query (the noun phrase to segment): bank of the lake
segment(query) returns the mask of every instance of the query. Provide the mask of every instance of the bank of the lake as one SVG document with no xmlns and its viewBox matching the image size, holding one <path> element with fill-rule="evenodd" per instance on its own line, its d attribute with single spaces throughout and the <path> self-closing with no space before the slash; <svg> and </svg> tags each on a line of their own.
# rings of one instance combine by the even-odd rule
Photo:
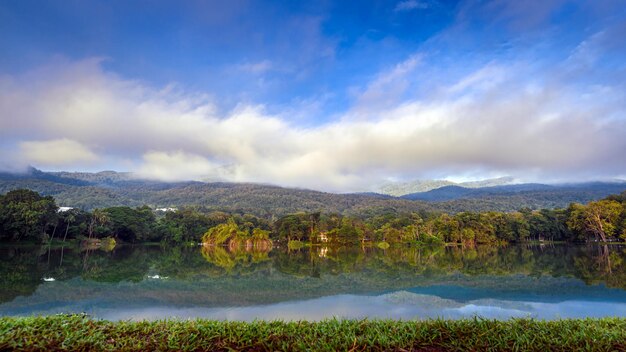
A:
<svg viewBox="0 0 626 352">
<path fill-rule="evenodd" d="M 329 351 L 346 350 L 449 351 L 465 350 L 480 351 L 509 351 L 514 350 L 555 351 L 577 350 L 592 351 L 613 351 L 626 349 L 626 319 L 620 318 L 586 319 L 547 321 L 520 319 L 505 321 L 476 319 L 451 321 L 447 320 L 409 321 L 377 320 L 327 320 L 319 322 L 299 322 L 261 321 L 249 323 L 206 320 L 177 320 L 146 322 L 114 322 L 91 319 L 85 316 L 56 315 L 46 317 L 0 318 L 0 350 L 17 349 L 30 351 L 43 350 L 123 350 L 127 351 L 166 350 L 194 351 L 201 350 L 238 350 L 257 351 L 276 350 L 303 351 L 308 350 Z"/>
</svg>

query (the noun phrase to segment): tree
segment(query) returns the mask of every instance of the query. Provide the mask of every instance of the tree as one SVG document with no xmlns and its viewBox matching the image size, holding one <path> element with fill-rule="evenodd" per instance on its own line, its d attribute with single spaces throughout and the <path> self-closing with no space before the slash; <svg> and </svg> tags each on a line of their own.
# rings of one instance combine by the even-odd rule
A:
<svg viewBox="0 0 626 352">
<path fill-rule="evenodd" d="M 219 245 L 227 243 L 231 240 L 236 239 L 245 239 L 249 238 L 249 233 L 240 229 L 232 217 L 226 222 L 228 223 L 218 225 L 209 229 L 202 237 L 202 242 L 208 244 Z"/>
<path fill-rule="evenodd" d="M 443 239 L 444 242 L 452 243 L 456 243 L 462 241 L 462 236 L 460 230 L 460 225 L 457 219 L 447 214 L 442 214 L 434 219 L 433 224 L 434 231 L 437 236 Z"/>
<path fill-rule="evenodd" d="M 597 242 L 598 239 L 605 243 L 609 237 L 613 236 L 618 225 L 617 223 L 622 209 L 621 204 L 612 200 L 600 200 L 602 201 L 591 202 L 586 206 L 578 204 L 572 205 L 569 219 L 567 223 L 570 229 L 584 234 L 588 237 L 593 236 Z"/>
<path fill-rule="evenodd" d="M 216 213 L 208 216 L 202 213 L 195 207 L 185 207 L 178 211 L 174 212 L 167 212 L 164 219 L 161 221 L 162 226 L 169 235 L 168 238 L 176 242 L 181 242 L 198 241 L 207 230 L 212 227 L 229 219 L 222 213 Z"/>
<path fill-rule="evenodd" d="M 88 234 L 90 239 L 93 238 L 94 231 L 96 226 L 106 224 L 109 220 L 109 215 L 104 210 L 100 209 L 95 209 L 92 213 L 92 219 L 89 226 Z"/>
<path fill-rule="evenodd" d="M 270 232 L 269 231 L 258 228 L 254 228 L 252 232 L 252 239 L 257 240 L 269 240 L 269 236 Z"/>
<path fill-rule="evenodd" d="M 65 221 L 67 224 L 63 240 L 64 243 L 66 240 L 67 236 L 71 223 L 75 221 L 76 219 L 74 213 L 71 211 L 73 210 L 68 210 L 65 219 Z"/>
<path fill-rule="evenodd" d="M 345 216 L 342 220 L 341 225 L 334 233 L 335 240 L 340 243 L 356 243 L 360 241 L 360 237 L 359 235 L 363 231 L 359 231 L 355 225 L 356 221 Z"/>
<path fill-rule="evenodd" d="M 32 239 L 41 240 L 48 235 L 45 232 L 47 227 L 57 219 L 57 207 L 54 200 L 51 196 L 42 196 L 35 192 L 30 190 L 21 189 L 9 192 L 0 198 L 0 238 L 18 241 L 24 239 Z"/>
<path fill-rule="evenodd" d="M 509 232 L 512 236 L 512 240 L 519 242 L 525 241 L 532 237 L 530 225 L 524 213 L 519 212 L 515 212 L 510 214 L 507 214 L 506 219 L 507 225 Z M 503 237 L 501 239 L 510 240 L 510 237 Z"/>
<path fill-rule="evenodd" d="M 108 226 L 110 230 L 115 237 L 128 242 L 143 241 L 152 240 L 159 236 L 156 227 L 156 219 L 151 209 L 147 206 L 139 207 L 134 209 L 129 207 L 121 206 L 123 207 L 113 207 L 105 209 L 106 213 L 109 217 Z"/>
<path fill-rule="evenodd" d="M 313 234 L 309 231 L 315 227 L 311 224 L 311 220 L 308 214 L 302 213 L 297 214 L 293 214 L 285 216 L 279 219 L 275 224 L 276 231 L 280 239 L 287 239 L 288 241 L 295 240 L 310 240 Z"/>
</svg>

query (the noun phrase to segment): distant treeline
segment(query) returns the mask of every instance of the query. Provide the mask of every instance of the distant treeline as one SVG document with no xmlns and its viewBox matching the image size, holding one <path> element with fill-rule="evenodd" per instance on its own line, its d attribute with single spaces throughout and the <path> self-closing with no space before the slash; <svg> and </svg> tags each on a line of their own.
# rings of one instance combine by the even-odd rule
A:
<svg viewBox="0 0 626 352">
<path fill-rule="evenodd" d="M 145 206 L 133 208 L 124 206 L 96 209 L 90 212 L 77 209 L 60 211 L 51 196 L 43 196 L 30 190 L 20 189 L 0 195 L 0 241 L 41 241 L 112 237 L 123 242 L 208 242 L 220 244 L 233 240 L 301 241 L 315 243 L 345 244 L 372 243 L 457 243 L 467 245 L 503 242 L 520 242 L 538 240 L 583 242 L 588 241 L 626 241 L 626 192 L 584 205 L 575 203 L 564 209 L 521 210 L 514 212 L 463 212 L 452 215 L 432 212 L 401 212 L 391 209 L 385 212 L 377 211 L 356 217 L 321 212 L 292 214 L 280 217 L 269 214 L 264 217 L 204 209 L 200 207 L 185 207 L 175 211 L 159 212 Z"/>
</svg>

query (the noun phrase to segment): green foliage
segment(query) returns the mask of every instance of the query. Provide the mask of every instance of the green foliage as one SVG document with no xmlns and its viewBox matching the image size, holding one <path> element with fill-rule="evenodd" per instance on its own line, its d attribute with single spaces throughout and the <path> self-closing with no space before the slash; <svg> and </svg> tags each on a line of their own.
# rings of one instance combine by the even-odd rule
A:
<svg viewBox="0 0 626 352">
<path fill-rule="evenodd" d="M 578 204 L 570 205 L 570 217 L 567 224 L 573 231 L 584 234 L 588 237 L 594 237 L 595 240 L 601 240 L 605 242 L 609 238 L 613 237 L 616 233 L 619 234 L 619 230 L 622 225 L 619 222 L 624 211 L 624 205 L 614 200 L 600 200 L 602 201 L 592 202 L 585 206 Z"/>
<path fill-rule="evenodd" d="M 126 242 L 144 242 L 158 239 L 158 230 L 156 227 L 156 218 L 152 210 L 146 206 L 133 209 L 129 207 L 114 207 L 105 209 L 109 219 L 108 224 L 108 230 L 112 233 L 114 237 Z"/>
<path fill-rule="evenodd" d="M 46 232 L 48 227 L 56 223 L 58 218 L 57 211 L 57 207 L 53 198 L 49 196 L 44 197 L 33 191 L 21 189 L 9 192 L 6 195 L 0 196 L 0 240 L 16 241 L 23 240 L 44 240 L 48 235 Z"/>
<path fill-rule="evenodd" d="M 261 229 L 259 228 L 254 228 L 252 234 L 252 239 L 255 240 L 269 240 L 270 238 L 270 231 Z"/>
<path fill-rule="evenodd" d="M 57 213 L 54 199 L 26 190 L 17 190 L 0 197 L 0 240 L 7 241 L 33 240 L 44 241 L 55 235 L 59 239 L 88 237 L 94 239 L 110 236 L 121 242 L 133 242 L 160 241 L 174 243 L 196 243 L 200 241 L 215 244 L 224 244 L 234 240 L 239 242 L 276 240 L 280 242 L 299 241 L 315 244 L 340 244 L 345 245 L 383 242 L 394 243 L 454 243 L 469 246 L 493 243 L 537 241 L 570 241 L 574 242 L 626 240 L 626 192 L 584 205 L 573 203 L 566 209 L 550 209 L 532 210 L 524 207 L 518 211 L 506 213 L 492 211 L 445 213 L 423 211 L 417 212 L 404 212 L 394 208 L 371 210 L 360 216 L 329 212 L 300 212 L 277 217 L 275 213 L 261 217 L 246 213 L 216 211 L 201 207 L 184 207 L 179 210 L 159 213 L 144 205 L 136 208 L 125 206 L 96 209 L 90 213 L 78 209 Z"/>
<path fill-rule="evenodd" d="M 226 223 L 218 225 L 209 229 L 202 237 L 202 242 L 206 244 L 219 245 L 227 243 L 232 240 L 244 240 L 250 238 L 249 232 L 241 230 L 232 217 Z"/>
<path fill-rule="evenodd" d="M 528 319 L 515 319 L 504 321 L 482 319 L 460 320 L 395 321 L 391 320 L 326 320 L 318 322 L 306 322 L 256 321 L 251 323 L 203 320 L 180 320 L 145 322 L 113 322 L 91 319 L 82 315 L 59 315 L 47 317 L 0 318 L 0 350 L 54 350 L 59 349 L 115 351 L 178 350 L 190 351 L 194 350 L 281 351 L 341 351 L 353 350 L 384 351 L 394 350 L 455 351 L 463 350 L 480 351 L 509 351 L 513 350 L 554 351 L 616 351 L 626 349 L 626 319 L 614 318 L 547 321 Z"/>
<path fill-rule="evenodd" d="M 309 213 L 298 213 L 285 216 L 275 222 L 274 227 L 278 239 L 290 241 L 294 240 L 303 241 L 311 240 L 317 233 L 317 227 L 319 220 L 320 213 L 307 214 Z"/>
</svg>

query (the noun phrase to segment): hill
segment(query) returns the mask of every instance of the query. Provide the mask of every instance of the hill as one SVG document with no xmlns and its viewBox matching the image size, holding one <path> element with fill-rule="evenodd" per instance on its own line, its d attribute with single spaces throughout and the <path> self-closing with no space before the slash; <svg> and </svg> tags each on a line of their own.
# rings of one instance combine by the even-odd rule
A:
<svg viewBox="0 0 626 352">
<path fill-rule="evenodd" d="M 53 195 L 59 205 L 74 207 L 90 210 L 96 208 L 115 206 L 133 206 L 148 205 L 154 208 L 161 207 L 177 207 L 193 205 L 214 209 L 237 211 L 261 215 L 280 215 L 302 211 L 318 211 L 344 213 L 361 213 L 367 211 L 385 211 L 389 210 L 402 212 L 434 210 L 425 202 L 419 202 L 373 194 L 336 194 L 303 189 L 286 188 L 268 185 L 244 183 L 227 183 L 181 182 L 171 183 L 132 179 L 124 175 L 119 177 L 111 174 L 101 178 L 98 174 L 74 173 L 48 173 L 33 169 L 24 174 L 0 174 L 0 194 L 16 189 L 24 188 L 33 190 L 45 195 Z M 79 178 L 73 179 L 74 174 Z"/>
<path fill-rule="evenodd" d="M 533 209 L 544 208 L 565 207 L 572 202 L 584 203 L 626 190 L 626 183 L 594 183 L 559 185 L 524 184 L 476 188 L 472 189 L 455 185 L 445 186 L 434 190 L 396 197 L 372 193 L 350 194 L 337 194 L 304 189 L 285 188 L 276 186 L 246 183 L 163 182 L 133 179 L 131 174 L 110 171 L 94 173 L 45 172 L 31 168 L 26 174 L 0 173 L 0 194 L 16 189 L 25 188 L 56 197 L 58 205 L 81 208 L 86 210 L 114 206 L 135 206 L 148 205 L 154 208 L 167 207 L 200 206 L 205 208 L 249 213 L 262 216 L 287 214 L 302 211 L 315 211 L 332 212 L 356 215 L 389 212 L 422 212 L 442 211 L 454 213 L 462 211 L 514 211 L 526 206 Z"/>
<path fill-rule="evenodd" d="M 562 189 L 556 186 L 541 184 L 529 183 L 527 184 L 522 184 L 502 186 L 475 188 L 471 188 L 454 185 L 442 187 L 424 192 L 418 192 L 401 196 L 400 198 L 415 200 L 440 201 L 452 200 L 466 198 L 482 198 L 492 196 L 507 196 L 519 194 L 525 192 L 539 192 L 552 191 Z"/>
<path fill-rule="evenodd" d="M 426 192 L 422 192 L 406 195 L 400 198 L 419 201 L 427 201 L 448 208 L 451 203 L 455 205 L 452 209 L 465 206 L 469 209 L 482 210 L 488 210 L 495 208 L 506 211 L 510 204 L 515 204 L 518 208 L 527 207 L 533 209 L 539 206 L 545 208 L 564 207 L 571 203 L 585 203 L 605 197 L 611 194 L 618 194 L 626 190 L 626 182 L 587 182 L 589 183 L 552 185 L 538 184 L 523 184 L 471 189 L 458 186 L 448 186 Z"/>
<path fill-rule="evenodd" d="M 410 194 L 426 192 L 448 186 L 456 186 L 466 188 L 476 188 L 491 187 L 512 184 L 515 182 L 514 178 L 506 176 L 508 177 L 503 177 L 483 180 L 458 183 L 446 180 L 416 180 L 408 182 L 401 182 L 389 183 L 379 188 L 379 193 L 398 197 Z"/>
</svg>

